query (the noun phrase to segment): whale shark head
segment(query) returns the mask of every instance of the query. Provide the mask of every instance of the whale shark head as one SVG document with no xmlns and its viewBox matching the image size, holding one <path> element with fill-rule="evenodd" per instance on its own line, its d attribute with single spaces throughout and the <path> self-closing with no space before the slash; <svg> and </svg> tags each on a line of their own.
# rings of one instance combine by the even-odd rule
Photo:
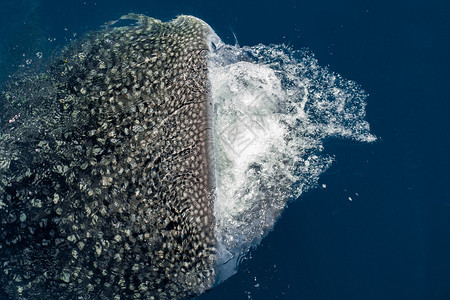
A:
<svg viewBox="0 0 450 300">
<path fill-rule="evenodd" d="M 215 182 L 212 137 L 210 89 L 207 74 L 207 39 L 210 29 L 206 23 L 193 17 L 181 16 L 167 24 L 144 16 L 128 15 L 139 22 L 136 26 L 110 28 L 93 33 L 69 46 L 43 74 L 17 82 L 2 94 L 5 105 L 3 130 L 0 136 L 1 170 L 0 197 L 0 260 L 3 265 L 0 284 L 12 298 L 37 299 L 46 295 L 60 299 L 85 298 L 114 299 L 134 297 L 141 299 L 178 299 L 198 294 L 211 286 L 215 276 L 215 252 L 213 203 Z"/>
</svg>

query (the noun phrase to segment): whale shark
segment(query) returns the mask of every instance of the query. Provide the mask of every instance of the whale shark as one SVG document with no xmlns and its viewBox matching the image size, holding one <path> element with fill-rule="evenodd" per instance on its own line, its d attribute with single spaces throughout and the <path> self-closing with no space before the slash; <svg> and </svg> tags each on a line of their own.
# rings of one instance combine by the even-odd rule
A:
<svg viewBox="0 0 450 300">
<path fill-rule="evenodd" d="M 26 70 L 13 76 L 1 87 L 0 98 L 0 299 L 183 299 L 195 297 L 214 287 L 236 273 L 243 257 L 269 233 L 287 205 L 318 184 L 319 177 L 335 159 L 324 152 L 324 141 L 333 138 L 344 138 L 364 142 L 376 141 L 365 118 L 365 93 L 357 84 L 319 65 L 310 50 L 294 50 L 285 45 L 232 46 L 222 42 L 209 25 L 198 18 L 182 15 L 166 23 L 143 15 L 129 14 L 66 45 L 35 71 Z"/>
<path fill-rule="evenodd" d="M 2 111 L 0 144 L 0 261 L 1 268 L 0 285 L 12 299 L 41 299 L 47 296 L 57 299 L 180 299 L 201 293 L 211 286 L 215 275 L 213 198 L 215 183 L 212 138 L 210 87 L 207 78 L 207 37 L 210 27 L 195 17 L 180 16 L 167 24 L 145 16 L 128 15 L 139 23 L 135 26 L 115 27 L 92 33 L 68 46 L 58 58 L 41 74 L 10 83 L 2 93 Z"/>
</svg>

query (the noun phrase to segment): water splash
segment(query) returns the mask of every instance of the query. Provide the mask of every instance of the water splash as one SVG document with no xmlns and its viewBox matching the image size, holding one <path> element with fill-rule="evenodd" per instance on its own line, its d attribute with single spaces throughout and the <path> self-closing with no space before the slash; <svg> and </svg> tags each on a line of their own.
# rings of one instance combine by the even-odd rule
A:
<svg viewBox="0 0 450 300">
<path fill-rule="evenodd" d="M 307 50 L 295 51 L 284 45 L 258 45 L 251 47 L 230 46 L 223 43 L 214 34 L 211 38 L 211 50 L 209 71 L 214 105 L 215 131 L 215 150 L 217 169 L 217 197 L 215 201 L 216 232 L 219 256 L 219 283 L 235 273 L 240 257 L 259 242 L 271 229 L 288 201 L 297 198 L 305 191 L 316 186 L 320 175 L 331 165 L 333 158 L 323 153 L 325 139 L 332 137 L 350 139 L 362 142 L 371 142 L 377 139 L 370 132 L 369 125 L 365 119 L 366 94 L 357 84 L 319 65 L 313 54 Z"/>
</svg>

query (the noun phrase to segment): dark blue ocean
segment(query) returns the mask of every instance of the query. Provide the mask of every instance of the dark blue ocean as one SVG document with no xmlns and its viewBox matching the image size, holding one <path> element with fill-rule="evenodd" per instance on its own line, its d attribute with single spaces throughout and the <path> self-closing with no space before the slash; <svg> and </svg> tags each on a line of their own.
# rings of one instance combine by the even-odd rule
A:
<svg viewBox="0 0 450 300">
<path fill-rule="evenodd" d="M 54 51 L 87 31 L 99 29 L 101 25 L 130 12 L 141 13 L 166 21 L 180 14 L 190 14 L 205 20 L 225 42 L 235 44 L 235 37 L 240 45 L 283 43 L 295 49 L 307 48 L 314 53 L 320 64 L 359 84 L 368 94 L 366 110 L 372 133 L 379 139 L 371 144 L 333 139 L 325 140 L 325 151 L 334 157 L 334 164 L 319 178 L 319 185 L 288 204 L 273 230 L 242 261 L 237 274 L 196 299 L 202 300 L 217 299 L 245 300 L 293 299 L 450 299 L 450 129 L 449 123 L 450 100 L 450 59 L 450 4 L 446 1 L 385 1 L 328 0 L 310 1 L 289 0 L 267 1 L 124 1 L 78 0 L 74 1 L 0 0 L 0 81 L 5 82 L 10 75 L 31 66 L 39 68 L 37 53 L 41 53 L 44 60 Z"/>
</svg>

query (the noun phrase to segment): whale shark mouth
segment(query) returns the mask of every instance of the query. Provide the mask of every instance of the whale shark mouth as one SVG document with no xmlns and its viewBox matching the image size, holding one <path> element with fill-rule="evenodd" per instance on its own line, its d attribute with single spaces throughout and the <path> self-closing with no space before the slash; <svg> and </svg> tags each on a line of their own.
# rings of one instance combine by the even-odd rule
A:
<svg viewBox="0 0 450 300">
<path fill-rule="evenodd" d="M 0 262 L 0 290 L 13 299 L 37 299 L 48 297 L 63 299 L 182 299 L 200 294 L 235 273 L 239 259 L 271 230 L 288 201 L 299 197 L 302 192 L 316 185 L 319 176 L 332 163 L 332 158 L 323 154 L 323 140 L 330 137 L 350 138 L 362 142 L 374 141 L 365 118 L 365 94 L 357 85 L 319 66 L 311 53 L 294 51 L 284 46 L 237 47 L 224 44 L 206 23 L 192 16 L 180 16 L 167 23 L 141 15 L 130 14 L 121 18 L 136 23 L 127 27 L 111 21 L 103 30 L 91 33 L 67 46 L 40 74 L 19 77 L 6 84 L 0 96 Z"/>
</svg>

